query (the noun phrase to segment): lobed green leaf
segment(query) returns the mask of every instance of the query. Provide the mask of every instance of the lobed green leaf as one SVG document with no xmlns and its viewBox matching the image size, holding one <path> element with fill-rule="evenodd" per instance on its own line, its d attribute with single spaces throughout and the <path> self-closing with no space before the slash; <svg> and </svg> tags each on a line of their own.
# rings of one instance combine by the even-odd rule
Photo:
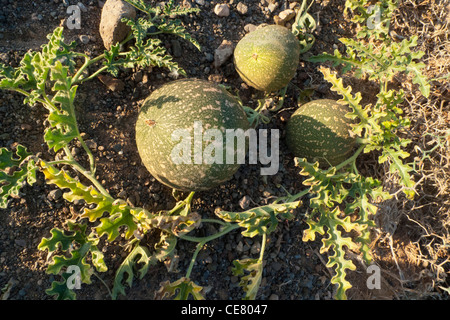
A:
<svg viewBox="0 0 450 320">
<path fill-rule="evenodd" d="M 234 266 L 232 270 L 234 276 L 241 276 L 241 280 L 239 284 L 243 289 L 245 293 L 244 300 L 253 300 L 255 299 L 261 283 L 262 278 L 263 266 L 263 261 L 259 259 L 255 259 L 247 258 L 248 259 L 236 260 L 233 261 Z"/>
<path fill-rule="evenodd" d="M 246 229 L 241 234 L 247 237 L 253 237 L 257 235 L 268 234 L 274 231 L 278 224 L 278 216 L 285 219 L 292 219 L 293 217 L 290 211 L 302 205 L 300 201 L 296 201 L 296 202 L 280 203 L 275 202 L 271 204 L 254 208 L 243 212 L 237 212 L 221 211 L 216 213 L 216 215 L 225 221 L 230 222 L 237 222 L 239 226 L 240 226 Z"/>
<path fill-rule="evenodd" d="M 17 196 L 25 181 L 32 186 L 36 180 L 36 171 L 37 167 L 35 161 L 27 151 L 25 147 L 18 144 L 15 154 L 11 151 L 5 148 L 0 148 L 0 208 L 6 208 L 8 199 L 11 196 Z"/>
<path fill-rule="evenodd" d="M 162 300 L 166 298 L 170 298 L 174 296 L 174 300 L 187 300 L 191 296 L 196 300 L 205 300 L 201 293 L 202 287 L 197 285 L 192 281 L 189 278 L 183 277 L 172 283 L 168 281 L 163 282 L 159 291 L 155 295 L 157 300 Z"/>
</svg>

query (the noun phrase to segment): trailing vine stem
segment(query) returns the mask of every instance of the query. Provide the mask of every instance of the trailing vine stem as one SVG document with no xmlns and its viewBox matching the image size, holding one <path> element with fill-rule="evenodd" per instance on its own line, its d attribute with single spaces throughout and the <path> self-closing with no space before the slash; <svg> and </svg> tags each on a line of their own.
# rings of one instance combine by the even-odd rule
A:
<svg viewBox="0 0 450 320">
<path fill-rule="evenodd" d="M 70 151 L 66 145 L 63 149 L 65 153 L 68 158 L 67 160 L 62 160 L 49 162 L 50 165 L 57 164 L 63 164 L 71 166 L 73 168 L 93 183 L 93 184 L 98 190 L 101 193 L 105 196 L 112 199 L 111 195 L 109 193 L 95 177 L 93 173 L 92 172 L 87 170 L 80 164 L 74 159 Z"/>
<path fill-rule="evenodd" d="M 234 224 L 228 223 L 226 227 L 225 227 L 220 231 L 212 235 L 205 237 L 194 237 L 185 235 L 181 235 L 180 238 L 181 239 L 193 242 L 198 242 L 196 249 L 191 259 L 190 264 L 186 273 L 186 278 L 189 278 L 196 260 L 197 255 L 204 246 L 208 242 L 221 237 L 230 232 L 240 227 L 238 224 Z M 208 222 L 223 223 L 216 220 L 214 221 L 207 219 L 202 219 L 201 222 Z"/>
</svg>

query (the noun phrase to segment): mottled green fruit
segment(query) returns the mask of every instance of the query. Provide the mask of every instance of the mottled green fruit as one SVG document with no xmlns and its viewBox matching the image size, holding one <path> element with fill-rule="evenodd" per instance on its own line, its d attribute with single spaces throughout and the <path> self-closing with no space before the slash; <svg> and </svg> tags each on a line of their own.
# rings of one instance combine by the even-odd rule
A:
<svg viewBox="0 0 450 320">
<path fill-rule="evenodd" d="M 194 137 L 194 122 L 201 121 L 203 131 L 210 129 L 219 129 L 223 137 L 222 142 L 225 149 L 225 129 L 248 129 L 249 124 L 244 111 L 234 96 L 218 85 L 203 80 L 193 79 L 173 81 L 164 85 L 152 93 L 144 102 L 139 114 L 136 124 L 136 144 L 143 163 L 150 173 L 160 182 L 174 189 L 185 191 L 199 191 L 211 189 L 230 179 L 239 168 L 239 164 L 226 164 L 225 160 L 212 163 L 194 158 L 198 149 L 194 149 L 195 141 L 200 141 L 203 150 L 215 140 L 215 138 L 207 141 L 199 140 Z M 179 132 L 188 130 L 188 137 L 192 142 L 192 147 L 188 153 L 190 161 L 185 161 L 179 164 L 174 163 L 172 152 L 176 146 L 186 140 L 180 136 L 171 138 L 175 130 Z"/>
<path fill-rule="evenodd" d="M 286 86 L 292 79 L 296 72 L 299 63 L 300 45 L 298 40 L 288 28 L 277 25 L 271 25 L 259 28 L 243 37 L 238 43 L 234 52 L 234 61 L 235 67 L 239 75 L 248 85 L 253 87 L 260 91 L 271 92 L 279 90 Z"/>
<path fill-rule="evenodd" d="M 295 157 L 305 158 L 311 162 L 319 161 L 320 165 L 336 165 L 347 159 L 350 155 L 355 144 L 355 140 L 351 135 L 351 128 L 352 120 L 344 116 L 351 110 L 348 106 L 340 104 L 333 100 L 325 99 L 321 99 L 309 102 L 299 107 L 290 118 L 286 128 L 286 142 L 289 148 Z"/>
</svg>

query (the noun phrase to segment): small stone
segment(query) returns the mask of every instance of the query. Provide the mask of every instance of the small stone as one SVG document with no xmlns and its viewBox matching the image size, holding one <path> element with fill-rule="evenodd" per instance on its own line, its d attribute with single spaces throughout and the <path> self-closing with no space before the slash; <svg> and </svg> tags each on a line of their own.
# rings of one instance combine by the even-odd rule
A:
<svg viewBox="0 0 450 320">
<path fill-rule="evenodd" d="M 100 74 L 98 77 L 99 80 L 110 90 L 115 92 L 119 92 L 123 90 L 125 85 L 123 81 L 119 79 L 113 78 L 112 77 L 108 75 L 104 75 Z"/>
<path fill-rule="evenodd" d="M 195 0 L 195 3 L 201 6 L 205 5 L 205 0 Z"/>
<path fill-rule="evenodd" d="M 113 147 L 113 149 L 117 152 L 121 151 L 122 149 L 122 145 L 120 144 L 115 144 Z"/>
<path fill-rule="evenodd" d="M 279 13 L 279 15 L 280 21 L 284 23 L 294 18 L 296 15 L 295 11 L 291 9 L 287 9 Z"/>
<path fill-rule="evenodd" d="M 87 146 L 90 150 L 95 151 L 97 150 L 97 143 L 95 141 L 91 140 L 86 140 L 85 142 Z"/>
<path fill-rule="evenodd" d="M 221 17 L 225 17 L 229 16 L 230 12 L 229 8 L 227 4 L 217 4 L 214 9 L 214 12 L 217 16 Z"/>
<path fill-rule="evenodd" d="M 125 190 L 122 190 L 117 196 L 119 197 L 117 198 L 125 199 L 127 198 L 127 194 Z"/>
<path fill-rule="evenodd" d="M 62 191 L 59 189 L 55 189 L 51 191 L 50 191 L 48 195 L 47 196 L 48 199 L 51 200 L 55 201 L 60 199 L 62 196 Z"/>
<path fill-rule="evenodd" d="M 245 3 L 239 2 L 236 7 L 237 10 L 240 14 L 245 15 L 248 13 L 248 9 L 247 5 L 243 4 Z"/>
<path fill-rule="evenodd" d="M 228 58 L 232 56 L 234 49 L 234 47 L 231 41 L 227 40 L 223 40 L 223 41 L 219 47 L 215 50 L 214 59 L 214 64 L 215 68 L 218 68 L 225 63 L 228 59 Z"/>
<path fill-rule="evenodd" d="M 259 254 L 261 250 L 261 246 L 260 242 L 255 242 L 257 243 L 253 244 L 250 250 L 251 254 Z"/>
<path fill-rule="evenodd" d="M 206 52 L 208 53 L 205 53 L 205 57 L 208 62 L 213 62 L 214 60 L 214 55 L 210 53 Z"/>
<path fill-rule="evenodd" d="M 30 131 L 32 128 L 32 126 L 28 124 L 23 123 L 22 125 L 21 123 L 21 129 L 25 131 Z"/>
<path fill-rule="evenodd" d="M 143 74 L 141 70 L 133 74 L 132 78 L 135 83 L 140 83 L 143 79 Z"/>
<path fill-rule="evenodd" d="M 123 40 L 128 35 L 130 28 L 126 23 L 121 20 L 124 18 L 129 18 L 134 19 L 136 16 L 136 11 L 134 7 L 128 3 L 124 1 L 120 0 L 107 0 L 104 5 L 102 9 L 100 24 L 100 34 L 102 38 L 105 48 L 109 50 L 112 45 Z"/>
<path fill-rule="evenodd" d="M 271 297 L 270 295 L 269 300 L 279 300 L 279 296 L 276 294 L 271 294 Z"/>
<path fill-rule="evenodd" d="M 88 11 L 86 6 L 81 2 L 78 2 L 77 5 L 81 10 L 82 12 L 86 12 Z"/>
<path fill-rule="evenodd" d="M 270 12 L 274 12 L 278 7 L 279 4 L 276 2 L 272 2 L 274 3 L 270 3 L 268 6 L 268 9 Z"/>
<path fill-rule="evenodd" d="M 244 27 L 244 32 L 245 30 L 248 34 L 249 33 L 253 31 L 256 30 L 257 26 L 253 24 L 246 24 Z"/>
<path fill-rule="evenodd" d="M 239 202 L 240 207 L 245 210 L 246 209 L 249 207 L 250 203 L 250 197 L 246 195 L 246 196 L 243 197 Z"/>
<path fill-rule="evenodd" d="M 88 36 L 86 35 L 80 35 L 79 37 L 80 41 L 84 44 L 88 44 L 90 40 Z"/>
</svg>

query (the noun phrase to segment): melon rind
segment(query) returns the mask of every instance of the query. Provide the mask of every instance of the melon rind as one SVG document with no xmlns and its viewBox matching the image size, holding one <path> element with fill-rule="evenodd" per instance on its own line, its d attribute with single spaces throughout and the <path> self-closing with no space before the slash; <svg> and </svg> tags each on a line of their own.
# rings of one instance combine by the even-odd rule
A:
<svg viewBox="0 0 450 320">
<path fill-rule="evenodd" d="M 246 115 L 236 98 L 219 86 L 204 80 L 194 79 L 184 79 L 170 82 L 157 89 L 145 100 L 139 113 L 136 125 L 136 142 L 138 151 L 143 163 L 152 176 L 167 186 L 181 191 L 202 191 L 211 189 L 230 179 L 241 165 L 236 163 L 226 164 L 224 160 L 222 164 L 195 164 L 194 159 L 191 164 L 174 164 L 170 155 L 173 149 L 180 141 L 172 141 L 172 132 L 177 129 L 189 129 L 193 140 L 193 133 L 194 121 L 201 121 L 204 129 L 216 128 L 223 131 L 223 136 L 225 141 L 224 129 L 235 129 L 240 128 L 247 131 L 249 125 Z M 154 125 L 149 125 L 148 120 L 154 121 Z M 203 148 L 209 143 L 203 142 Z M 192 159 L 195 154 L 192 150 Z"/>
<path fill-rule="evenodd" d="M 236 46 L 234 53 L 234 63 L 236 70 L 242 79 L 249 85 L 261 91 L 272 92 L 279 90 L 286 86 L 292 79 L 295 75 L 299 63 L 300 45 L 298 40 L 288 28 L 277 25 L 269 25 L 257 29 L 246 35 L 240 40 Z"/>
<path fill-rule="evenodd" d="M 355 144 L 355 138 L 351 136 L 352 124 L 352 120 L 346 117 L 346 114 L 352 110 L 346 105 L 340 104 L 333 100 L 329 99 L 321 99 L 309 102 L 299 107 L 290 118 L 286 127 L 286 142 L 288 147 L 295 157 L 305 158 L 310 162 L 318 161 L 323 166 L 330 165 L 334 166 L 345 160 L 350 156 Z"/>
</svg>

